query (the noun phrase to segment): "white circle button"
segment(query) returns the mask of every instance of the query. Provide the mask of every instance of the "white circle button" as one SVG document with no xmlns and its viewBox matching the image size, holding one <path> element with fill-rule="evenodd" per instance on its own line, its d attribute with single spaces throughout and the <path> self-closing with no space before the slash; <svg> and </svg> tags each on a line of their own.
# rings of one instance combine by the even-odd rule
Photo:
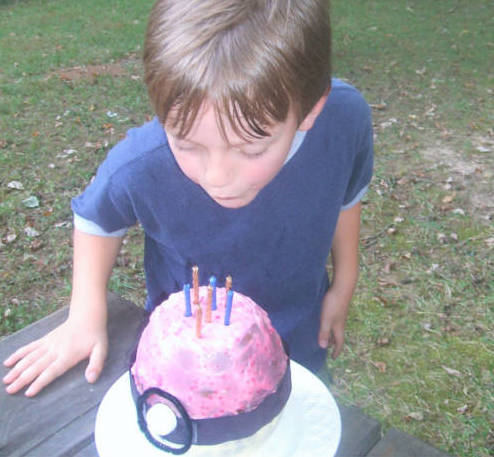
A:
<svg viewBox="0 0 494 457">
<path fill-rule="evenodd" d="M 165 436 L 172 432 L 177 427 L 177 419 L 175 414 L 170 407 L 162 403 L 157 403 L 149 408 L 146 414 L 146 420 L 149 431 L 156 436 Z"/>
</svg>

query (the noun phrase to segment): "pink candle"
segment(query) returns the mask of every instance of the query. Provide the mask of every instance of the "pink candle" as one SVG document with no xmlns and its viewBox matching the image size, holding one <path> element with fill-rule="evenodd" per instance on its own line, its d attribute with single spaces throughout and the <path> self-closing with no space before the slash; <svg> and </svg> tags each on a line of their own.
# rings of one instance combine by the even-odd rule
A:
<svg viewBox="0 0 494 457">
<path fill-rule="evenodd" d="M 198 304 L 196 307 L 196 336 L 197 338 L 201 338 L 201 334 L 202 318 L 202 310 L 200 306 Z"/>
</svg>

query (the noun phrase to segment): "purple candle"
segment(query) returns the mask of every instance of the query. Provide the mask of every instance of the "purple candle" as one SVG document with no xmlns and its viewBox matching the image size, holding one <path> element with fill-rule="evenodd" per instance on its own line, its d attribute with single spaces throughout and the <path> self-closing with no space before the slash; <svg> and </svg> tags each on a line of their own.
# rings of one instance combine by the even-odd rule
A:
<svg viewBox="0 0 494 457">
<path fill-rule="evenodd" d="M 209 282 L 212 287 L 212 304 L 211 308 L 212 310 L 216 310 L 217 309 L 216 298 L 216 278 L 215 276 L 211 276 Z"/>
<path fill-rule="evenodd" d="M 225 312 L 224 325 L 228 326 L 229 324 L 230 326 L 230 319 L 232 307 L 233 296 L 233 292 L 232 290 L 228 290 L 227 295 L 227 299 Z"/>
<path fill-rule="evenodd" d="M 184 284 L 183 291 L 184 291 L 185 299 L 185 317 L 189 317 L 192 316 L 191 308 L 190 289 L 190 284 Z"/>
</svg>

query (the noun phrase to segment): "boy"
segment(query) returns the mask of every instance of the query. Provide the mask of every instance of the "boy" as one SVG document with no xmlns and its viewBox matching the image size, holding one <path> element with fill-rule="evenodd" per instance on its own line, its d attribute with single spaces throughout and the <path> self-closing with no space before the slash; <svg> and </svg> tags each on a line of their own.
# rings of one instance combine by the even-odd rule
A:
<svg viewBox="0 0 494 457">
<path fill-rule="evenodd" d="M 372 175 L 372 129 L 368 105 L 354 88 L 330 77 L 330 32 L 327 0 L 158 0 L 150 14 L 144 54 L 145 78 L 156 119 L 132 131 L 114 148 L 98 170 L 96 178 L 72 204 L 75 216 L 73 289 L 68 321 L 41 339 L 18 350 L 4 362 L 13 369 L 3 378 L 11 394 L 30 384 L 25 394 L 31 396 L 79 361 L 89 357 L 85 378 L 94 383 L 102 370 L 107 350 L 106 319 L 106 286 L 126 228 L 139 221 L 145 233 L 145 264 L 148 311 L 189 280 L 191 265 L 199 264 L 203 283 L 213 274 L 220 279 L 231 273 L 235 288 L 264 306 L 277 330 L 289 345 L 292 358 L 317 372 L 325 362 L 327 347 L 333 343 L 333 358 L 341 351 L 347 311 L 357 278 L 357 254 L 361 201 Z M 334 273 L 330 287 L 325 265 L 331 249 Z"/>
</svg>

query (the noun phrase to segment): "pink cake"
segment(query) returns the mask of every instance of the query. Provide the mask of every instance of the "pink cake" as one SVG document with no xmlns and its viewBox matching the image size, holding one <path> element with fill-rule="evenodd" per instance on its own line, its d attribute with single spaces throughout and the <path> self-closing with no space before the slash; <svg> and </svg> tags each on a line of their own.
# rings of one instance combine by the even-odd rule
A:
<svg viewBox="0 0 494 457">
<path fill-rule="evenodd" d="M 185 296 L 183 291 L 173 294 L 152 312 L 148 325 L 142 334 L 137 350 L 136 359 L 131 372 L 138 390 L 142 392 L 151 387 L 158 387 L 178 398 L 192 419 L 201 419 L 235 415 L 253 410 L 270 394 L 275 392 L 287 369 L 287 358 L 280 337 L 272 326 L 267 313 L 249 298 L 239 293 L 234 293 L 229 326 L 224 324 L 227 291 L 223 288 L 216 288 L 217 310 L 211 311 L 211 322 L 206 322 L 208 288 L 202 285 L 199 289 L 199 298 L 202 314 L 199 338 L 196 333 L 196 306 L 192 305 L 192 316 L 185 317 Z"/>
</svg>

